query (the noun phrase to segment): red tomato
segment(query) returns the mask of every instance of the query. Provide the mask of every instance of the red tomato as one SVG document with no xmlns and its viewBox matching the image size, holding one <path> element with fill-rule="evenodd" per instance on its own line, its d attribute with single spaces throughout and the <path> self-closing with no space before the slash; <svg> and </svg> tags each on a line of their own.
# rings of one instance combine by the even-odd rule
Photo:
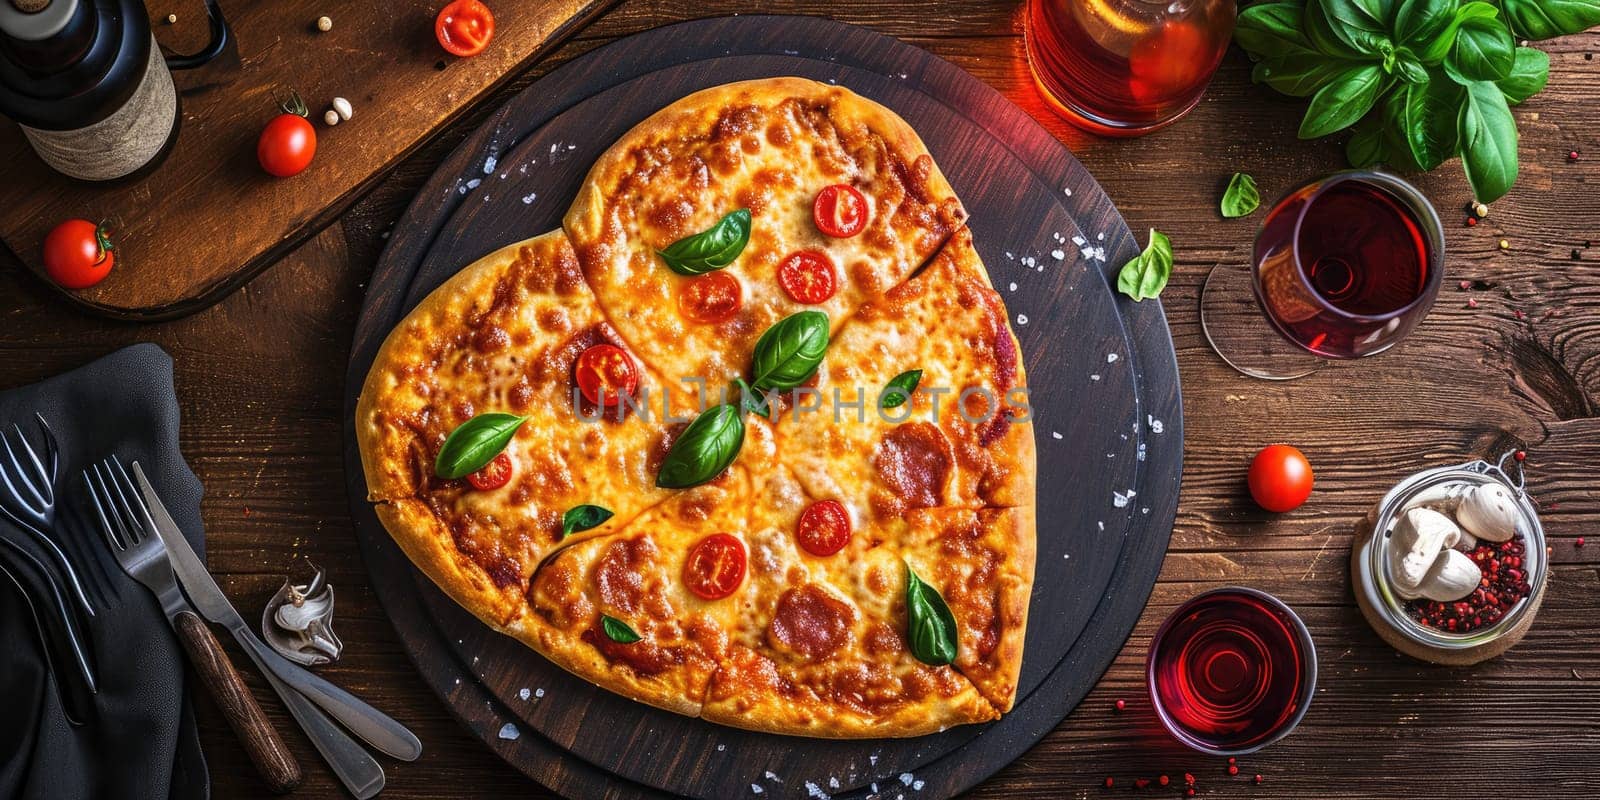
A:
<svg viewBox="0 0 1600 800">
<path fill-rule="evenodd" d="M 60 286 L 70 289 L 80 289 L 92 286 L 104 279 L 114 265 L 115 258 L 108 231 L 103 227 L 82 219 L 71 219 L 62 222 L 50 231 L 44 242 L 43 260 L 48 276 Z"/>
<path fill-rule="evenodd" d="M 834 500 L 824 500 L 812 504 L 805 509 L 799 519 L 796 536 L 801 547 L 809 553 L 821 557 L 828 556 L 838 552 L 847 544 L 851 535 L 851 523 L 847 512 L 842 504 Z"/>
<path fill-rule="evenodd" d="M 476 489 L 482 491 L 488 491 L 504 487 L 509 481 L 512 474 L 512 463 L 508 455 L 502 451 L 491 462 L 480 469 L 468 475 L 466 480 Z"/>
<path fill-rule="evenodd" d="M 833 296 L 837 289 L 837 279 L 831 259 L 823 252 L 812 250 L 802 250 L 788 255 L 778 266 L 778 282 L 783 289 L 796 303 L 815 304 L 824 302 Z"/>
<path fill-rule="evenodd" d="M 484 50 L 492 38 L 495 26 L 494 16 L 488 7 L 478 0 L 455 0 L 443 7 L 436 18 L 435 31 L 438 42 L 448 53 L 464 57 L 476 55 Z"/>
<path fill-rule="evenodd" d="M 310 122 L 303 116 L 293 113 L 282 113 L 271 120 L 262 131 L 258 140 L 257 154 L 260 165 L 268 173 L 277 177 L 290 177 L 303 171 L 312 161 L 316 148 L 316 133 Z"/>
<path fill-rule="evenodd" d="M 746 573 L 747 557 L 744 544 L 737 538 L 727 533 L 717 533 L 706 537 L 694 545 L 688 553 L 684 566 L 683 579 L 690 591 L 706 600 L 722 599 L 734 593 L 742 582 Z"/>
<path fill-rule="evenodd" d="M 853 187 L 843 184 L 835 184 L 825 188 L 815 198 L 813 208 L 815 224 L 820 231 L 831 237 L 846 238 L 859 234 L 866 226 L 869 210 L 864 196 Z"/>
<path fill-rule="evenodd" d="M 1263 448 L 1254 458 L 1248 472 L 1249 489 L 1256 503 L 1268 511 L 1284 513 L 1299 506 L 1311 495 L 1313 487 L 1313 471 L 1306 457 L 1297 448 L 1282 444 L 1276 444 Z"/>
<path fill-rule="evenodd" d="M 687 282 L 679 292 L 678 299 L 680 313 L 685 317 L 696 322 L 712 324 L 722 323 L 732 318 L 742 306 L 742 289 L 737 279 L 727 273 L 718 271 L 697 277 Z"/>
<path fill-rule="evenodd" d="M 622 395 L 632 395 L 637 387 L 637 370 L 631 357 L 619 347 L 608 344 L 599 344 L 590 347 L 581 353 L 576 361 L 574 372 L 577 385 L 585 399 L 597 405 L 615 405 L 621 402 Z"/>
</svg>

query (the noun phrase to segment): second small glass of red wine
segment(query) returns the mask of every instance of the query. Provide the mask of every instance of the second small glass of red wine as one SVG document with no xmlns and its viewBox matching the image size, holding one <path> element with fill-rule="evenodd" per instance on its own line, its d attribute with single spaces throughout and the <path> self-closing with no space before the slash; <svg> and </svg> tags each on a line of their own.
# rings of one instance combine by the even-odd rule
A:
<svg viewBox="0 0 1600 800">
<path fill-rule="evenodd" d="M 1384 351 L 1408 334 L 1428 312 L 1438 291 L 1443 272 L 1443 233 L 1435 211 L 1419 192 L 1399 178 L 1376 172 L 1346 171 L 1310 183 L 1289 194 L 1270 211 L 1257 238 L 1254 257 L 1256 294 L 1270 322 L 1285 338 L 1320 357 L 1340 359 L 1357 358 Z"/>
<path fill-rule="evenodd" d="M 1177 740 L 1197 750 L 1218 755 L 1234 755 L 1252 752 L 1288 734 L 1304 715 L 1314 690 L 1317 669 L 1315 653 L 1309 634 L 1297 616 L 1279 601 L 1263 593 L 1239 587 L 1215 590 L 1198 596 L 1179 608 L 1158 630 L 1149 655 L 1147 675 L 1152 701 L 1163 724 Z"/>
</svg>

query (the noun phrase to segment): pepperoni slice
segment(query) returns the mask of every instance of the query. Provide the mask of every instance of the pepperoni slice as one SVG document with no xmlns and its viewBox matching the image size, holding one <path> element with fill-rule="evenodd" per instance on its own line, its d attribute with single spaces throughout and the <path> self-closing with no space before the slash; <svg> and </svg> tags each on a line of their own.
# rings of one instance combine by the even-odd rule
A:
<svg viewBox="0 0 1600 800">
<path fill-rule="evenodd" d="M 718 533 L 705 537 L 692 547 L 686 559 L 682 578 L 691 592 L 705 600 L 718 600 L 733 594 L 742 582 L 746 574 L 747 556 L 744 545 L 738 538 L 726 533 Z"/>
<path fill-rule="evenodd" d="M 742 307 L 742 289 L 737 279 L 727 273 L 718 271 L 701 276 L 687 282 L 679 292 L 678 301 L 680 312 L 684 317 L 696 322 L 712 324 L 721 323 L 731 319 Z"/>
<path fill-rule="evenodd" d="M 837 553 L 847 544 L 851 535 L 851 523 L 847 512 L 842 504 L 834 500 L 822 500 L 808 506 L 800 516 L 796 533 L 797 540 L 801 547 L 812 555 L 823 557 Z"/>
<path fill-rule="evenodd" d="M 853 187 L 845 184 L 835 184 L 824 188 L 815 198 L 813 208 L 815 224 L 819 230 L 830 237 L 847 238 L 859 234 L 866 226 L 868 215 L 867 203 L 863 195 Z"/>
<path fill-rule="evenodd" d="M 636 389 L 638 380 L 637 370 L 631 357 L 619 347 L 608 344 L 598 344 L 588 348 L 579 355 L 574 368 L 574 378 L 581 393 L 588 401 L 597 405 L 617 405 L 623 395 L 632 395 Z"/>
<path fill-rule="evenodd" d="M 795 302 L 807 304 L 819 304 L 831 298 L 837 290 L 837 281 L 834 266 L 827 254 L 814 250 L 802 250 L 788 255 L 778 266 L 778 282 L 783 289 Z"/>
<path fill-rule="evenodd" d="M 512 463 L 507 453 L 501 452 L 485 466 L 474 472 L 467 475 L 467 480 L 474 489 L 481 491 L 489 491 L 503 487 L 509 482 L 512 474 Z"/>
</svg>

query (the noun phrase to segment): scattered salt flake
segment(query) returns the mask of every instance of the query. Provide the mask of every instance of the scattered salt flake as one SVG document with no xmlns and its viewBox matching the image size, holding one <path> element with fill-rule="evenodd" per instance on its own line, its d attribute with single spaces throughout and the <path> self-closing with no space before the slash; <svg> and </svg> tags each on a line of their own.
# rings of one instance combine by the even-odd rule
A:
<svg viewBox="0 0 1600 800">
<path fill-rule="evenodd" d="M 1105 237 L 1105 232 L 1097 233 L 1097 240 L 1104 241 Z"/>
<path fill-rule="evenodd" d="M 1147 415 L 1147 421 L 1151 431 L 1156 434 L 1160 434 L 1164 432 L 1164 423 L 1160 420 Z"/>
<path fill-rule="evenodd" d="M 521 700 L 526 701 L 530 698 L 531 694 L 530 690 L 527 688 L 523 688 L 519 690 L 518 696 Z"/>
<path fill-rule="evenodd" d="M 1105 529 L 1105 525 L 1103 521 L 1097 521 L 1098 530 L 1103 532 Z"/>
<path fill-rule="evenodd" d="M 1074 235 L 1071 241 L 1076 246 L 1083 246 L 1087 244 L 1087 240 L 1081 235 Z"/>
<path fill-rule="evenodd" d="M 470 190 L 477 188 L 481 183 L 481 179 L 476 178 L 469 180 L 465 184 L 465 189 Z"/>
<path fill-rule="evenodd" d="M 537 193 L 529 193 L 521 198 L 522 204 L 532 204 L 537 197 Z"/>
<path fill-rule="evenodd" d="M 494 172 L 498 164 L 496 155 L 491 153 L 486 156 L 483 166 L 483 174 L 488 175 Z"/>
<path fill-rule="evenodd" d="M 1090 379 L 1094 381 L 1100 381 L 1103 377 L 1099 374 L 1090 374 Z"/>
<path fill-rule="evenodd" d="M 542 698 L 546 695 L 545 689 L 541 688 L 537 688 L 534 693 L 536 698 Z"/>
<path fill-rule="evenodd" d="M 808 781 L 804 784 L 809 796 L 818 800 L 828 800 L 829 796 L 821 787 L 810 781 Z"/>
<path fill-rule="evenodd" d="M 1064 260 L 1065 256 L 1065 252 L 1061 249 L 1053 249 L 1050 254 L 1052 258 L 1058 261 Z"/>
<path fill-rule="evenodd" d="M 923 780 L 919 779 L 914 781 L 911 787 L 914 791 L 921 791 L 925 784 Z"/>
<path fill-rule="evenodd" d="M 841 785 L 838 779 L 830 776 L 828 780 L 828 784 L 829 788 L 835 790 L 839 789 Z"/>
<path fill-rule="evenodd" d="M 1147 450 L 1145 443 L 1139 443 L 1137 450 L 1137 460 L 1142 461 L 1146 460 Z"/>
<path fill-rule="evenodd" d="M 906 786 L 910 786 L 915 778 L 911 773 L 907 772 L 905 773 L 901 773 L 898 777 L 902 784 Z"/>
<path fill-rule="evenodd" d="M 1069 197 L 1073 196 L 1072 189 L 1064 187 L 1063 190 L 1064 194 Z"/>
<path fill-rule="evenodd" d="M 507 723 L 498 731 L 498 738 L 505 740 L 517 740 L 520 736 L 520 730 L 512 723 Z"/>
<path fill-rule="evenodd" d="M 751 793 L 757 795 L 762 794 L 765 790 L 757 784 L 751 783 Z"/>
<path fill-rule="evenodd" d="M 869 765 L 875 766 L 879 759 L 879 755 L 875 753 L 869 755 Z"/>
<path fill-rule="evenodd" d="M 1093 258 L 1095 251 L 1094 247 L 1086 245 L 1080 248 L 1080 253 L 1085 259 Z"/>
<path fill-rule="evenodd" d="M 873 781 L 870 785 L 870 789 L 872 794 L 877 794 L 879 791 L 878 783 Z"/>
<path fill-rule="evenodd" d="M 1037 259 L 1032 256 L 1025 256 L 1020 259 L 1020 263 L 1024 266 L 1030 268 L 1034 268 L 1037 264 Z"/>
<path fill-rule="evenodd" d="M 1017 323 L 1020 325 L 1027 325 L 1028 321 L 1027 315 L 1019 314 L 1017 316 Z"/>
<path fill-rule="evenodd" d="M 1052 437 L 1057 440 L 1063 439 L 1063 435 L 1058 431 L 1052 431 Z"/>
<path fill-rule="evenodd" d="M 779 783 L 783 782 L 781 778 L 773 772 L 769 770 L 764 772 L 764 777 L 768 780 L 774 781 Z"/>
<path fill-rule="evenodd" d="M 1127 507 L 1131 499 L 1136 496 L 1136 492 L 1130 489 L 1126 494 L 1113 490 L 1113 498 L 1114 507 L 1121 508 Z"/>
<path fill-rule="evenodd" d="M 1018 286 L 1017 282 L 1010 282 L 1008 287 L 1009 291 L 1014 292 L 1017 290 Z"/>
<path fill-rule="evenodd" d="M 1009 260 L 1015 260 L 1015 255 L 1010 251 L 1005 251 L 1005 257 Z"/>
<path fill-rule="evenodd" d="M 716 748 L 718 752 L 722 752 L 726 750 L 726 744 L 719 743 Z"/>
<path fill-rule="evenodd" d="M 1147 515 L 1151 512 L 1149 507 L 1141 507 L 1141 513 Z"/>
<path fill-rule="evenodd" d="M 1107 363 L 1113 363 L 1117 361 L 1119 357 L 1118 353 L 1112 352 L 1107 354 L 1106 359 Z"/>
</svg>

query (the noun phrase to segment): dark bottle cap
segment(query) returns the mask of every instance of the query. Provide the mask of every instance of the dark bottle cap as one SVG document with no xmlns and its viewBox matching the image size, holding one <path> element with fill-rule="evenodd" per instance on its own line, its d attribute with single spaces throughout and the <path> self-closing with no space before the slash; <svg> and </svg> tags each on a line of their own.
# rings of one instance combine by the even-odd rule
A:
<svg viewBox="0 0 1600 800">
<path fill-rule="evenodd" d="M 29 127 L 51 130 L 71 130 L 86 127 L 107 117 L 126 102 L 142 80 L 149 61 L 152 39 L 145 10 L 138 0 L 51 0 L 44 10 L 28 15 L 11 6 L 9 0 L 0 0 L 0 114 Z"/>
</svg>

